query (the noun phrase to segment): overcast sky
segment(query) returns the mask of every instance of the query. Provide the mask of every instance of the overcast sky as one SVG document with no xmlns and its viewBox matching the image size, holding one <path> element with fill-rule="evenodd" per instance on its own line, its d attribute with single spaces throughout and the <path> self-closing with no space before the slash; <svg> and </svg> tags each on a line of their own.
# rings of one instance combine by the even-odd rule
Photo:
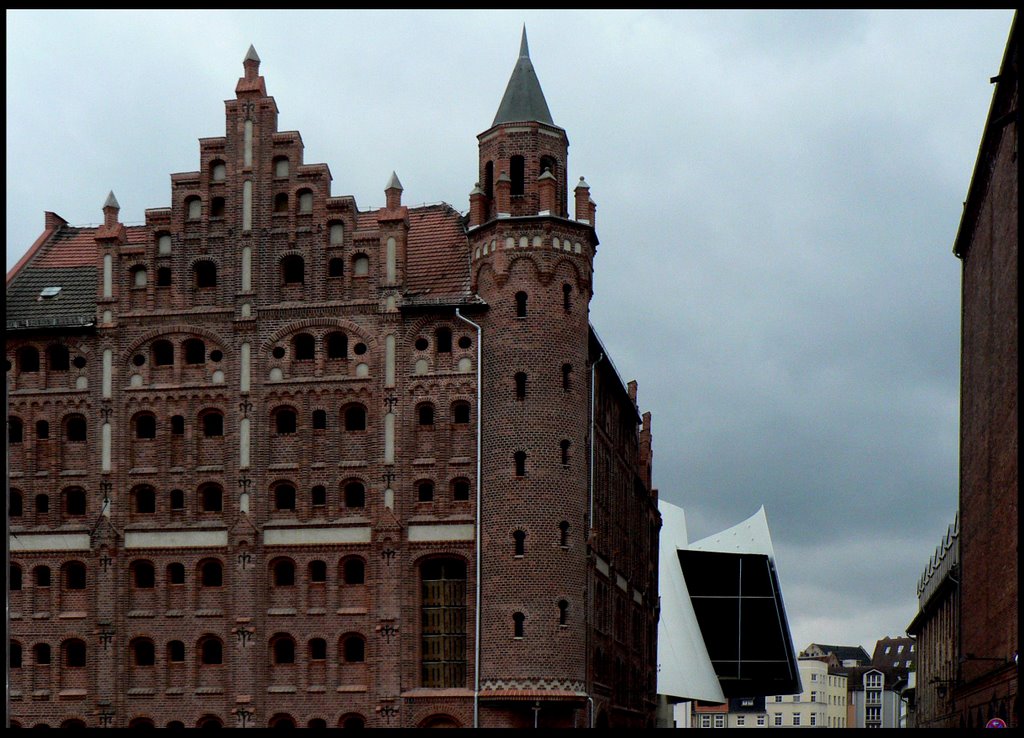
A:
<svg viewBox="0 0 1024 738">
<path fill-rule="evenodd" d="M 254 44 L 283 129 L 301 131 L 307 163 L 329 164 L 334 195 L 354 195 L 361 210 L 380 207 L 391 170 L 399 173 L 407 205 L 444 201 L 465 212 L 477 172 L 477 134 L 489 127 L 517 57 L 524 22 L 533 62 L 555 122 L 569 133 L 569 182 L 585 176 L 597 205 L 598 250 L 591 318 L 624 380 L 637 379 L 641 410 L 653 412 L 655 482 L 663 498 L 685 507 L 692 539 L 712 534 L 766 507 L 796 648 L 815 642 L 873 646 L 878 637 L 902 635 L 916 611 L 915 583 L 957 509 L 960 264 L 951 251 L 1013 13 L 1001 12 L 391 12 L 185 13 L 7 12 L 7 266 L 9 270 L 43 230 L 43 211 L 53 210 L 74 225 L 97 224 L 109 189 L 117 194 L 123 223 L 142 223 L 145 209 L 170 206 L 170 173 L 198 169 L 198 138 L 224 135 L 224 100 L 232 98 L 248 45 Z"/>
</svg>

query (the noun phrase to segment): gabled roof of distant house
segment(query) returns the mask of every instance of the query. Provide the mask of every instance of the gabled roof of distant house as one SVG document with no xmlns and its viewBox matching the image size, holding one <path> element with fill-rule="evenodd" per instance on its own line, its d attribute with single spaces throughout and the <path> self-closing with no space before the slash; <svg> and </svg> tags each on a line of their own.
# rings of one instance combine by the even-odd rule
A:
<svg viewBox="0 0 1024 738">
<path fill-rule="evenodd" d="M 815 649 L 825 656 L 830 653 L 835 654 L 841 665 L 848 661 L 854 661 L 860 664 L 867 664 L 871 661 L 869 656 L 863 647 L 859 646 L 848 646 L 812 643 L 802 652 L 809 655 L 816 655 L 811 651 Z"/>
</svg>

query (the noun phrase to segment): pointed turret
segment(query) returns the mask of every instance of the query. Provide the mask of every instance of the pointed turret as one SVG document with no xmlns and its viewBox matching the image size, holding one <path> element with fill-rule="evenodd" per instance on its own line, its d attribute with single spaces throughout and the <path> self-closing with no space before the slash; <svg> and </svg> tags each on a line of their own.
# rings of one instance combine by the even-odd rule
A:
<svg viewBox="0 0 1024 738">
<path fill-rule="evenodd" d="M 522 34 L 520 54 L 491 127 L 503 123 L 529 121 L 534 121 L 555 125 L 530 58 L 525 25 Z"/>
<path fill-rule="evenodd" d="M 110 191 L 102 208 L 104 215 L 104 226 L 108 228 L 115 226 L 118 221 L 118 216 L 120 208 L 119 204 L 113 192 Z"/>
<path fill-rule="evenodd" d="M 259 73 L 260 59 L 253 45 L 250 45 L 243 61 L 244 75 L 238 82 L 236 86 L 236 94 L 247 92 L 257 92 L 266 97 L 266 91 L 264 78 Z"/>
</svg>

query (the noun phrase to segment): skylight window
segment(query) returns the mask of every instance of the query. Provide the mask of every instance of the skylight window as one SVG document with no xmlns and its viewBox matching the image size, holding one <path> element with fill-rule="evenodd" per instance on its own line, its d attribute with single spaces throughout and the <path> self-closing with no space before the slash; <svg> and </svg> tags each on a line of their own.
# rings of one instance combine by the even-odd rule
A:
<svg viewBox="0 0 1024 738">
<path fill-rule="evenodd" d="M 47 299 L 52 299 L 58 296 L 62 289 L 62 286 L 49 286 L 43 288 L 40 293 L 38 299 L 42 300 Z"/>
</svg>

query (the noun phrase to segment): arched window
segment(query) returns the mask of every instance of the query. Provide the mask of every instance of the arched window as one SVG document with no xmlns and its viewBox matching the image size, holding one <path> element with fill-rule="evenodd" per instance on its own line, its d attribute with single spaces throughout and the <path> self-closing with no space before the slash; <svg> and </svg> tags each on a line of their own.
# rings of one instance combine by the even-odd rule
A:
<svg viewBox="0 0 1024 738">
<path fill-rule="evenodd" d="M 275 714 L 268 722 L 268 727 L 273 728 L 283 728 L 285 729 L 298 727 L 293 717 L 287 714 Z"/>
<path fill-rule="evenodd" d="M 485 165 L 484 170 L 484 177 L 483 188 L 485 196 L 489 199 L 493 198 L 493 192 L 494 174 L 493 176 L 494 165 L 492 161 L 488 161 Z"/>
<path fill-rule="evenodd" d="M 183 490 L 179 489 L 172 489 L 169 494 L 169 509 L 173 512 L 180 512 L 184 510 L 185 506 L 185 495 Z"/>
<path fill-rule="evenodd" d="M 361 585 L 365 584 L 365 564 L 363 560 L 357 557 L 351 557 L 343 560 L 342 571 L 342 578 L 345 585 Z"/>
<path fill-rule="evenodd" d="M 271 563 L 272 581 L 274 587 L 294 586 L 295 582 L 295 564 L 289 559 L 280 559 Z"/>
<path fill-rule="evenodd" d="M 416 487 L 417 491 L 417 500 L 420 502 L 432 502 L 434 497 L 434 485 L 432 481 L 425 480 L 417 483 Z"/>
<path fill-rule="evenodd" d="M 70 639 L 62 643 L 61 647 L 63 655 L 63 665 L 67 668 L 82 668 L 86 667 L 86 657 L 87 651 L 85 642 L 78 639 Z"/>
<path fill-rule="evenodd" d="M 218 182 L 224 181 L 226 178 L 226 166 L 224 162 L 219 160 L 214 160 L 210 162 L 211 181 Z"/>
<path fill-rule="evenodd" d="M 366 411 L 363 406 L 358 404 L 347 407 L 344 416 L 344 425 L 346 431 L 361 431 L 366 430 Z"/>
<path fill-rule="evenodd" d="M 8 416 L 8 438 L 10 444 L 19 444 L 23 443 L 24 435 L 24 428 L 22 420 L 15 416 Z"/>
<path fill-rule="evenodd" d="M 135 417 L 135 435 L 136 439 L 152 439 L 156 437 L 156 416 L 150 413 L 141 413 Z"/>
<path fill-rule="evenodd" d="M 220 486 L 216 484 L 207 484 L 200 488 L 199 493 L 199 508 L 201 512 L 208 513 L 218 513 L 223 511 L 223 492 Z"/>
<path fill-rule="evenodd" d="M 152 345 L 152 350 L 153 364 L 156 366 L 169 366 L 174 364 L 174 347 L 168 340 L 157 340 Z"/>
<path fill-rule="evenodd" d="M 568 539 L 570 527 L 569 523 L 566 521 L 561 521 L 559 524 L 559 542 L 561 547 L 568 547 Z"/>
<path fill-rule="evenodd" d="M 161 233 L 156 235 L 157 241 L 157 254 L 160 256 L 164 256 L 171 255 L 172 251 L 172 245 L 173 243 L 171 235 L 167 233 Z"/>
<path fill-rule="evenodd" d="M 206 350 L 205 343 L 201 340 L 193 338 L 185 341 L 184 345 L 185 363 L 191 365 L 204 364 L 206 360 Z"/>
<path fill-rule="evenodd" d="M 520 291 L 515 294 L 516 308 L 516 318 L 523 318 L 527 316 L 527 304 L 528 298 L 527 293 Z"/>
<path fill-rule="evenodd" d="M 522 451 L 517 451 L 514 455 L 515 474 L 517 477 L 521 477 L 525 476 L 526 470 L 526 453 Z"/>
<path fill-rule="evenodd" d="M 167 643 L 167 660 L 171 663 L 181 663 L 185 661 L 185 646 L 184 642 L 178 640 L 174 640 Z"/>
<path fill-rule="evenodd" d="M 77 487 L 72 487 L 65 490 L 63 494 L 64 510 L 65 515 L 72 517 L 78 517 L 86 515 L 87 509 L 87 497 L 84 489 Z"/>
<path fill-rule="evenodd" d="M 514 633 L 514 638 L 524 638 L 524 629 L 525 615 L 520 612 L 513 613 Z"/>
<path fill-rule="evenodd" d="M 527 375 L 523 372 L 515 373 L 516 399 L 519 400 L 523 400 L 526 398 L 527 382 Z"/>
<path fill-rule="evenodd" d="M 305 271 L 303 258 L 295 254 L 285 256 L 281 260 L 281 268 L 282 280 L 284 284 L 303 284 Z"/>
<path fill-rule="evenodd" d="M 210 212 L 210 218 L 223 218 L 225 214 L 225 198 L 221 197 L 214 197 L 211 199 Z"/>
<path fill-rule="evenodd" d="M 288 209 L 288 195 L 285 193 L 277 193 L 274 198 L 273 205 L 273 213 L 286 213 Z"/>
<path fill-rule="evenodd" d="M 361 508 L 365 506 L 365 489 L 362 483 L 358 482 L 349 482 L 344 489 L 344 504 L 346 508 Z"/>
<path fill-rule="evenodd" d="M 216 637 L 211 635 L 203 637 L 199 644 L 200 658 L 201 665 L 218 665 L 223 664 L 223 643 Z"/>
<path fill-rule="evenodd" d="M 208 560 L 201 563 L 199 567 L 200 579 L 201 586 L 206 587 L 219 587 L 223 586 L 223 564 L 218 560 Z"/>
<path fill-rule="evenodd" d="M 50 371 L 67 371 L 70 366 L 70 357 L 68 348 L 61 344 L 56 344 L 49 347 L 48 352 L 49 367 Z"/>
<path fill-rule="evenodd" d="M 9 517 L 14 518 L 20 518 L 23 516 L 24 506 L 22 493 L 18 490 L 12 489 L 9 496 Z"/>
<path fill-rule="evenodd" d="M 155 724 L 152 719 L 143 717 L 138 717 L 131 720 L 128 725 L 129 729 L 140 728 L 156 728 Z"/>
<path fill-rule="evenodd" d="M 64 564 L 62 570 L 63 585 L 66 590 L 84 590 L 87 584 L 86 567 L 80 562 L 72 561 Z"/>
<path fill-rule="evenodd" d="M 359 715 L 353 715 L 345 715 L 339 720 L 340 726 L 345 729 L 361 729 L 365 727 L 365 721 L 363 717 Z"/>
<path fill-rule="evenodd" d="M 133 664 L 137 667 L 150 667 L 155 665 L 155 647 L 151 640 L 143 638 L 138 638 L 131 641 L 130 646 Z"/>
<path fill-rule="evenodd" d="M 274 415 L 275 427 L 277 435 L 288 434 L 294 434 L 297 429 L 297 413 L 291 408 L 285 407 L 275 409 Z"/>
<path fill-rule="evenodd" d="M 569 463 L 569 449 L 571 445 L 569 440 L 563 440 L 560 442 L 561 456 L 561 461 L 562 465 L 567 466 Z"/>
<path fill-rule="evenodd" d="M 148 561 L 140 560 L 131 563 L 132 580 L 133 586 L 137 589 L 151 589 L 155 587 L 155 570 L 153 565 Z"/>
<path fill-rule="evenodd" d="M 202 204 L 200 198 L 195 196 L 192 196 L 185 199 L 186 220 L 199 220 L 202 215 Z"/>
<path fill-rule="evenodd" d="M 569 391 L 571 387 L 571 381 L 572 365 L 567 363 L 562 365 L 562 382 L 563 390 Z"/>
<path fill-rule="evenodd" d="M 216 287 L 217 283 L 217 267 L 213 262 L 204 260 L 195 263 L 193 269 L 195 277 L 195 287 L 198 289 L 203 289 Z"/>
<path fill-rule="evenodd" d="M 22 668 L 22 647 L 19 642 L 12 640 L 9 643 L 9 649 L 10 659 L 9 664 L 11 669 L 18 669 Z"/>
<path fill-rule="evenodd" d="M 36 422 L 36 440 L 48 440 L 49 436 L 49 423 L 45 420 L 40 420 Z"/>
<path fill-rule="evenodd" d="M 418 424 L 421 426 L 428 426 L 432 427 L 434 424 L 434 408 L 432 404 L 428 403 L 422 403 L 417 408 Z"/>
<path fill-rule="evenodd" d="M 365 254 L 360 253 L 353 256 L 353 276 L 358 277 L 364 277 L 368 276 L 369 270 L 369 257 Z"/>
<path fill-rule="evenodd" d="M 51 569 L 47 566 L 38 566 L 33 569 L 33 580 L 36 587 L 47 587 L 51 586 Z"/>
<path fill-rule="evenodd" d="M 152 514 L 156 512 L 156 490 L 150 486 L 146 485 L 135 488 L 132 495 L 134 499 L 134 512 L 141 514 Z"/>
<path fill-rule="evenodd" d="M 9 586 L 11 591 L 21 591 L 23 584 L 23 578 L 22 569 L 17 563 L 10 563 L 9 568 Z"/>
<path fill-rule="evenodd" d="M 289 176 L 289 161 L 287 157 L 281 156 L 273 158 L 273 176 L 277 178 L 283 178 Z"/>
<path fill-rule="evenodd" d="M 567 284 L 563 284 L 563 307 L 566 312 L 571 311 L 572 303 L 571 305 L 572 285 L 565 283 Z"/>
<path fill-rule="evenodd" d="M 185 431 L 185 421 L 184 416 L 176 415 L 171 417 L 170 421 L 171 423 L 171 431 L 172 435 L 183 435 Z"/>
<path fill-rule="evenodd" d="M 510 162 L 511 195 L 515 196 L 524 194 L 525 175 L 525 162 L 524 157 L 516 155 L 511 157 Z"/>
<path fill-rule="evenodd" d="M 68 417 L 65 425 L 66 431 L 66 440 L 69 442 L 85 442 L 87 439 L 87 426 L 85 417 L 78 415 Z"/>
<path fill-rule="evenodd" d="M 344 638 L 342 652 L 343 661 L 347 663 L 361 663 L 365 661 L 365 640 L 360 636 L 356 635 L 352 635 Z"/>
<path fill-rule="evenodd" d="M 335 331 L 330 333 L 326 337 L 327 358 L 334 359 L 343 359 L 347 358 L 347 336 L 343 333 Z"/>
<path fill-rule="evenodd" d="M 327 503 L 327 494 L 326 487 L 322 485 L 316 485 L 311 490 L 311 506 L 315 508 L 318 507 L 325 507 Z"/>
<path fill-rule="evenodd" d="M 38 350 L 32 346 L 23 346 L 17 353 L 19 372 L 24 373 L 38 372 L 40 363 Z"/>
<path fill-rule="evenodd" d="M 278 635 L 272 641 L 272 662 L 275 664 L 293 664 L 295 661 L 295 642 L 291 637 L 286 635 L 282 636 Z"/>
<path fill-rule="evenodd" d="M 313 661 L 324 661 L 327 657 L 327 641 L 321 638 L 313 638 L 308 643 L 308 647 L 309 659 Z"/>
<path fill-rule="evenodd" d="M 567 600 L 562 599 L 558 601 L 559 617 L 559 625 L 563 626 L 567 625 L 567 621 L 569 605 Z"/>
<path fill-rule="evenodd" d="M 293 337 L 293 356 L 295 361 L 309 361 L 315 359 L 315 340 L 311 334 L 301 333 Z"/>
<path fill-rule="evenodd" d="M 334 257 L 329 259 L 328 264 L 328 278 L 339 278 L 344 276 L 344 259 L 339 257 Z"/>
<path fill-rule="evenodd" d="M 45 643 L 36 643 L 33 648 L 33 660 L 36 665 L 51 665 L 51 648 L 49 644 Z"/>
<path fill-rule="evenodd" d="M 459 401 L 452 404 L 452 422 L 455 424 L 468 424 L 470 421 L 470 406 L 469 402 Z"/>
<path fill-rule="evenodd" d="M 293 486 L 286 484 L 280 484 L 274 488 L 274 495 L 275 509 L 279 511 L 294 511 L 296 504 L 296 491 Z"/>
<path fill-rule="evenodd" d="M 224 418 L 223 414 L 216 410 L 204 412 L 202 417 L 202 421 L 204 436 L 209 437 L 219 437 L 223 436 L 223 424 Z"/>
<path fill-rule="evenodd" d="M 168 565 L 167 570 L 167 580 L 170 585 L 181 585 L 185 583 L 185 568 L 183 564 L 179 562 L 175 562 Z"/>
<path fill-rule="evenodd" d="M 325 410 L 319 409 L 312 412 L 312 426 L 314 430 L 325 430 L 327 426 L 327 414 Z"/>
<path fill-rule="evenodd" d="M 456 501 L 468 501 L 470 494 L 470 484 L 468 480 L 464 479 L 456 479 L 452 481 L 452 498 Z"/>
<path fill-rule="evenodd" d="M 49 512 L 49 497 L 45 494 L 40 494 L 35 497 L 35 510 L 37 514 L 45 514 Z"/>
<path fill-rule="evenodd" d="M 327 579 L 327 563 L 321 560 L 314 560 L 309 562 L 308 569 L 309 583 L 325 583 Z"/>
<path fill-rule="evenodd" d="M 172 285 L 172 270 L 168 267 L 159 267 L 157 270 L 157 274 L 156 287 L 168 287 Z"/>
<path fill-rule="evenodd" d="M 338 246 L 343 244 L 344 240 L 344 224 L 340 222 L 334 221 L 329 224 L 329 243 L 333 246 Z"/>
<path fill-rule="evenodd" d="M 540 159 L 540 163 L 538 176 L 542 174 L 546 171 L 550 171 L 553 175 L 557 176 L 557 165 L 556 160 L 552 157 L 544 155 Z"/>
<path fill-rule="evenodd" d="M 514 556 L 525 556 L 525 545 L 526 533 L 521 530 L 517 530 L 513 533 L 514 545 Z"/>
<path fill-rule="evenodd" d="M 443 327 L 436 330 L 436 351 L 439 353 L 451 353 L 452 349 L 452 333 L 451 328 Z"/>
<path fill-rule="evenodd" d="M 314 199 L 313 192 L 308 189 L 304 189 L 297 192 L 298 202 L 298 212 L 302 214 L 312 213 L 313 209 Z"/>
</svg>

